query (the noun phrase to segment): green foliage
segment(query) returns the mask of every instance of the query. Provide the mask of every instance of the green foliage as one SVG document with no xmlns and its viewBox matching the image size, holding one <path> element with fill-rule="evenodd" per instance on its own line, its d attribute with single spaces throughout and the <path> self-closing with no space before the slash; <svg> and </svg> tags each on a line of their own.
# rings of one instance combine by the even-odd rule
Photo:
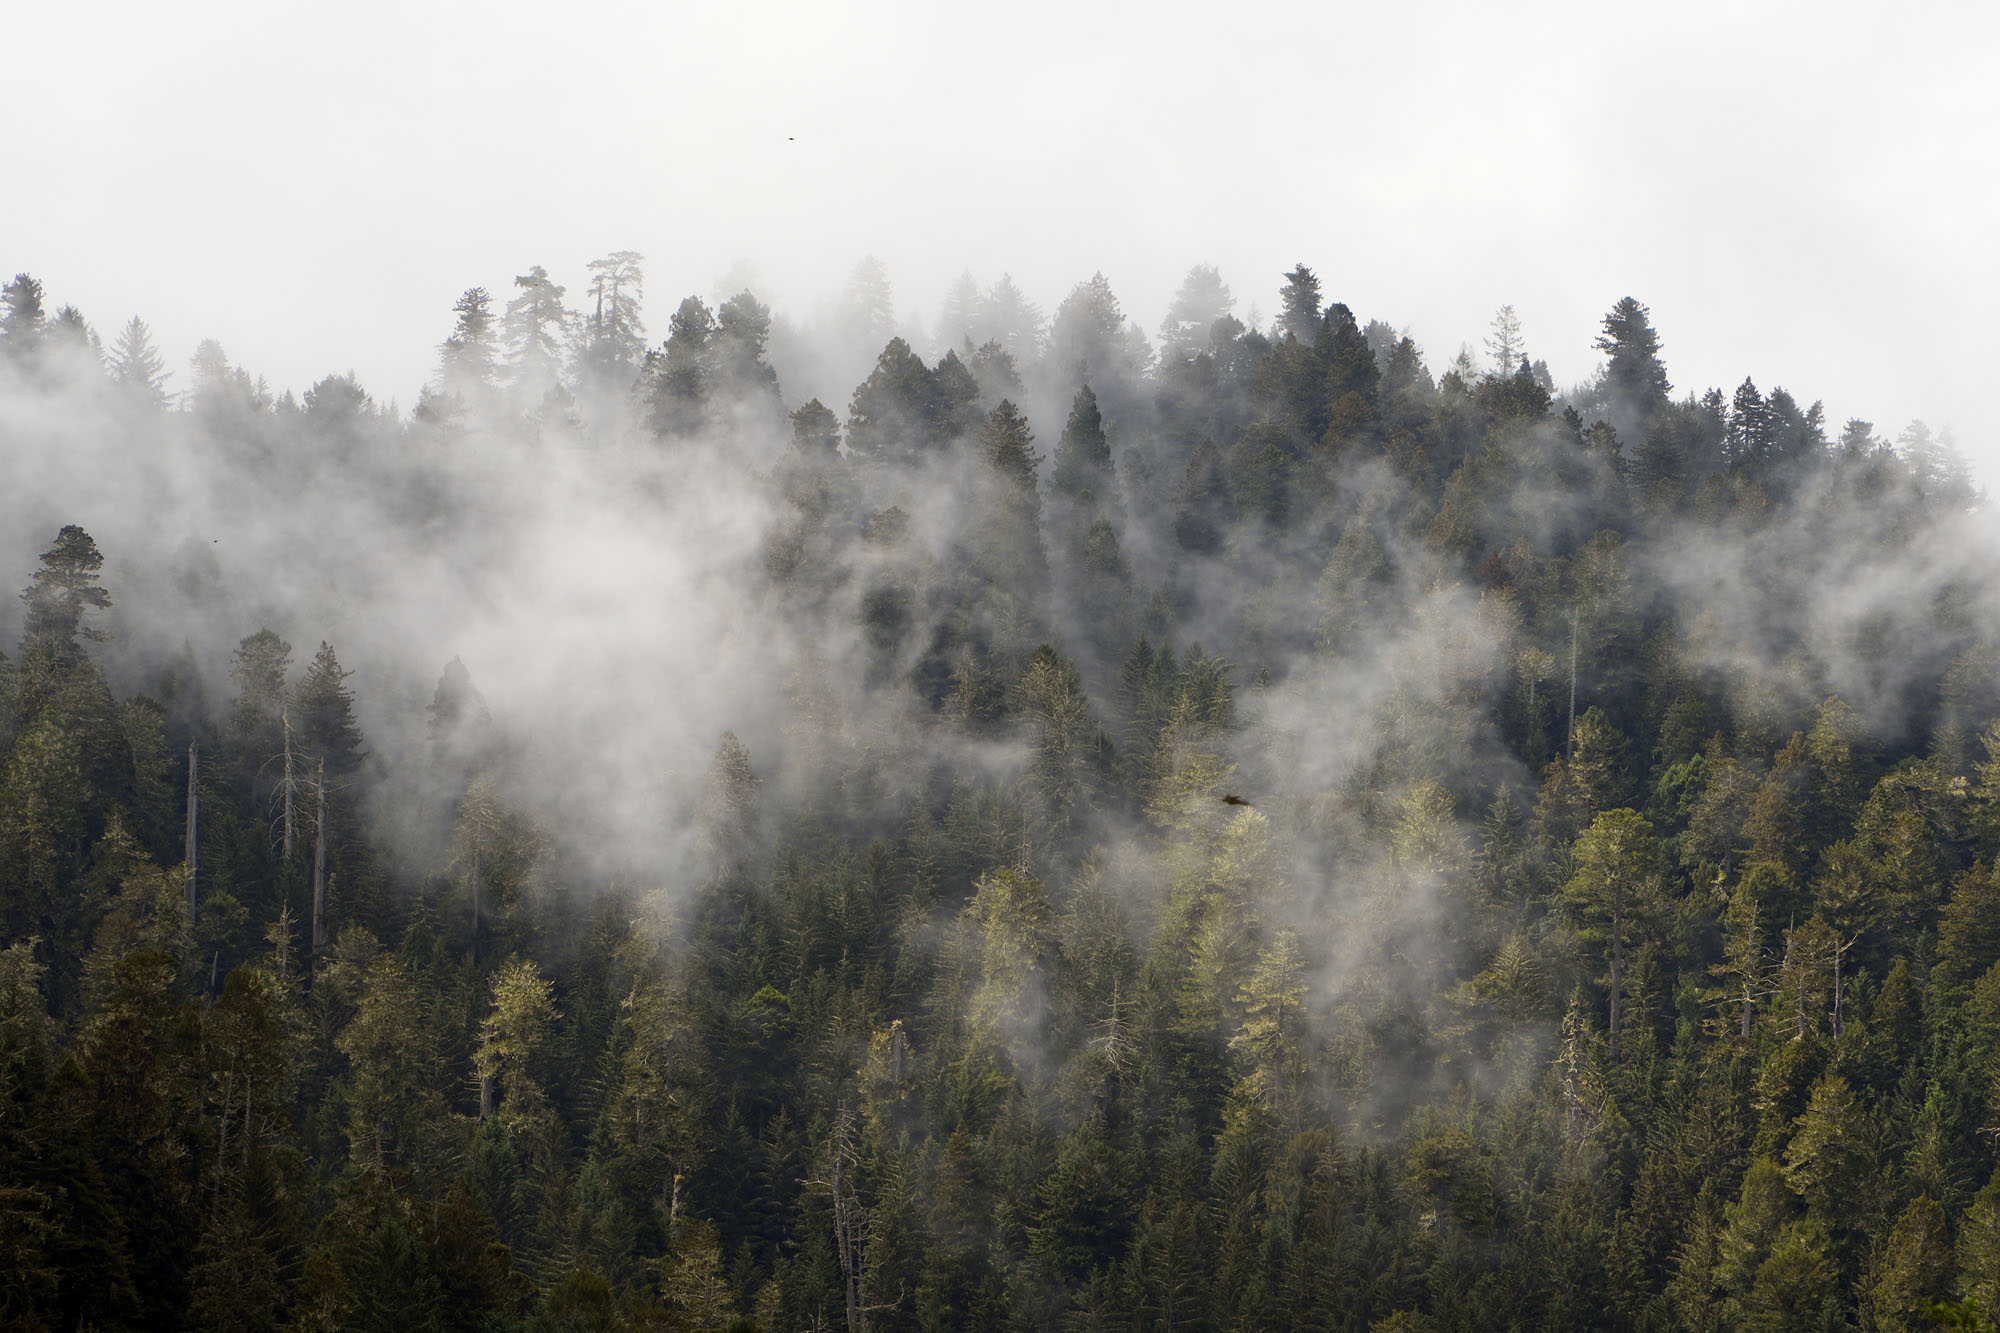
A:
<svg viewBox="0 0 2000 1333">
<path fill-rule="evenodd" d="M 1604 375 L 1560 397 L 1503 318 L 1489 375 L 1469 358 L 1435 376 L 1412 339 L 1357 316 L 1298 265 L 1270 336 L 1237 323 L 1219 273 L 1197 268 L 1170 310 L 1159 371 L 1101 276 L 1072 291 L 1048 329 L 1013 283 L 961 285 L 934 364 L 900 339 L 881 266 L 860 268 L 845 317 L 874 361 L 842 421 L 815 399 L 781 422 L 774 356 L 798 338 L 752 295 L 681 302 L 644 365 L 636 253 L 596 262 L 586 319 L 534 268 L 503 313 L 470 288 L 416 421 L 406 425 L 340 374 L 279 405 L 207 343 L 185 414 L 164 410 L 159 359 L 135 320 L 114 357 L 115 422 L 209 433 L 260 503 L 378 486 L 426 545 L 468 559 L 517 537 L 485 491 L 483 432 L 533 442 L 549 472 L 604 481 L 642 518 L 675 486 L 744 485 L 752 558 L 710 570 L 785 689 L 762 701 L 759 671 L 691 695 L 670 675 L 617 701 L 719 737 L 712 756 L 606 751 L 545 772 L 519 697 L 489 706 L 457 658 L 438 681 L 350 676 L 325 641 L 293 680 L 294 605 L 225 595 L 217 574 L 147 573 L 113 617 L 94 540 L 65 526 L 28 585 L 18 657 L 0 660 L 0 1325 L 27 1328 L 1854 1328 L 1985 1327 L 2000 1304 L 2000 878 L 2000 696 L 1975 579 L 1840 624 L 1833 650 L 1792 610 L 1957 542 L 1967 496 L 1936 439 L 1913 429 L 1899 458 L 1859 423 L 1829 452 L 1818 407 L 1754 385 L 1674 403 L 1647 308 L 1621 300 L 1603 323 Z M 87 330 L 21 276 L 0 319 L 10 362 Z M 1045 477 L 1034 434 L 1068 409 Z M 164 656 L 149 624 L 170 617 L 190 642 Z"/>
</svg>

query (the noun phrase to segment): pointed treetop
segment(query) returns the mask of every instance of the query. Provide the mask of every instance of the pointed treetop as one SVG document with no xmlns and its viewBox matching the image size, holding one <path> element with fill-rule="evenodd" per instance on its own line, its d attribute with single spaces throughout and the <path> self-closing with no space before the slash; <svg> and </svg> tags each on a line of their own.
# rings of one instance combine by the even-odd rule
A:
<svg viewBox="0 0 2000 1333">
<path fill-rule="evenodd" d="M 107 591 L 98 585 L 98 572 L 104 560 L 90 535 L 78 525 L 67 525 L 60 530 L 54 546 L 41 557 L 42 565 L 21 597 L 28 607 L 26 640 L 31 644 L 39 643 L 60 653 L 74 651 L 78 637 L 101 641 L 103 632 L 81 626 L 87 610 L 108 608 L 112 603 Z"/>
<path fill-rule="evenodd" d="M 1281 292 L 1281 310 L 1278 321 L 1279 337 L 1291 336 L 1308 345 L 1316 338 L 1321 318 L 1321 284 L 1310 268 L 1301 263 L 1292 271 L 1284 275 L 1287 281 Z"/>
</svg>

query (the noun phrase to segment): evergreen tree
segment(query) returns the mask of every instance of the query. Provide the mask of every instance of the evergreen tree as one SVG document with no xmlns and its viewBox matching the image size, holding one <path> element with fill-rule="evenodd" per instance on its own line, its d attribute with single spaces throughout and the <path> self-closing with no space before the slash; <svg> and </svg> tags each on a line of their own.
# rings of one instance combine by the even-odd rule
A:
<svg viewBox="0 0 2000 1333">
<path fill-rule="evenodd" d="M 315 760 L 323 760 L 330 778 L 343 778 L 357 771 L 364 756 L 362 736 L 353 716 L 354 695 L 344 682 L 354 673 L 343 671 L 331 646 L 323 641 L 302 677 L 291 701 L 303 754 Z"/>
<path fill-rule="evenodd" d="M 655 432 L 663 436 L 691 436 L 705 427 L 715 368 L 711 356 L 711 343 L 718 331 L 713 314 L 696 296 L 686 297 L 669 320 L 669 336 L 661 353 L 647 353 L 646 374 L 650 404 L 649 421 Z"/>
<path fill-rule="evenodd" d="M 1074 499 L 1089 491 L 1101 502 L 1109 501 L 1114 494 L 1111 454 L 1097 397 L 1087 384 L 1079 388 L 1073 400 L 1069 417 L 1054 454 L 1051 484 L 1054 492 Z"/>
<path fill-rule="evenodd" d="M 1294 338 L 1309 345 L 1316 339 L 1321 323 L 1321 284 L 1311 269 L 1302 263 L 1284 275 L 1287 283 L 1281 292 L 1281 308 L 1277 328 L 1279 336 Z"/>
<path fill-rule="evenodd" d="M 1652 417 L 1667 403 L 1671 385 L 1660 357 L 1661 340 L 1652 327 L 1648 308 L 1630 296 L 1620 299 L 1602 321 L 1602 331 L 1594 345 L 1608 357 L 1603 379 L 1613 425 L 1622 439 L 1643 439 Z"/>
<path fill-rule="evenodd" d="M 58 670 L 79 660 L 82 641 L 103 641 L 105 633 L 83 622 L 89 611 L 107 609 L 112 603 L 108 592 L 98 583 L 103 558 L 91 536 L 73 523 L 60 529 L 54 545 L 41 556 L 41 566 L 21 596 L 27 606 L 22 671 Z"/>
<path fill-rule="evenodd" d="M 1163 364 L 1172 365 L 1191 360 L 1196 356 L 1214 350 L 1212 331 L 1218 322 L 1228 316 L 1236 302 L 1215 268 L 1198 264 L 1188 274 L 1169 306 L 1160 334 L 1160 356 Z"/>
<path fill-rule="evenodd" d="M 509 386 L 519 401 L 531 407 L 539 406 L 550 392 L 559 389 L 563 354 L 574 317 L 563 304 L 565 288 L 553 282 L 543 267 L 538 265 L 513 280 L 518 294 L 508 302 L 501 321 L 501 340 L 506 350 Z"/>
<path fill-rule="evenodd" d="M 165 369 L 164 360 L 152 340 L 150 330 L 143 320 L 135 315 L 122 329 L 109 357 L 108 368 L 113 382 L 121 386 L 142 409 L 163 410 L 169 399 L 164 387 L 170 376 Z"/>
<path fill-rule="evenodd" d="M 440 348 L 439 384 L 446 394 L 456 393 L 475 399 L 483 397 L 493 386 L 497 359 L 496 324 L 490 295 L 484 287 L 472 287 L 463 292 L 453 307 L 456 319 L 453 331 Z"/>
<path fill-rule="evenodd" d="M 644 326 L 641 313 L 644 291 L 643 254 L 623 249 L 588 263 L 590 307 L 585 315 L 579 357 L 579 379 L 603 392 L 622 392 L 637 374 L 645 351 Z"/>
<path fill-rule="evenodd" d="M 17 361 L 30 364 L 39 351 L 46 324 L 42 284 L 27 273 L 18 273 L 0 292 L 0 348 Z"/>
</svg>

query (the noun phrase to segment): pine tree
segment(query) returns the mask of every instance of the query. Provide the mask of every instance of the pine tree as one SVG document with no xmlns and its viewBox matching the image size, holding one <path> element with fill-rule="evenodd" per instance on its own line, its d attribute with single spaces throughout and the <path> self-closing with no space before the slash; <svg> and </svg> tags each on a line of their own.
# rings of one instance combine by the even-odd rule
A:
<svg viewBox="0 0 2000 1333">
<path fill-rule="evenodd" d="M 1033 438 L 1025 418 L 1011 402 L 1003 400 L 988 417 L 982 432 L 981 445 L 987 462 L 1004 480 L 1019 503 L 1034 513 L 1040 512 L 1035 476 L 1041 458 L 1033 450 Z"/>
<path fill-rule="evenodd" d="M 713 315 L 697 297 L 688 296 L 669 319 L 669 336 L 661 353 L 647 353 L 646 376 L 648 380 L 649 424 L 661 436 L 692 436 L 706 425 L 714 369 L 711 357 L 711 343 L 718 331 Z"/>
<path fill-rule="evenodd" d="M 1244 1014 L 1241 1024 L 1229 1040 L 1230 1049 L 1242 1052 L 1251 1062 L 1250 1086 L 1271 1110 L 1279 1112 L 1297 1092 L 1304 1069 L 1304 1050 L 1308 1019 L 1305 1002 L 1309 987 L 1298 932 L 1287 926 L 1278 928 L 1236 996 Z"/>
<path fill-rule="evenodd" d="M 333 648 L 323 640 L 293 695 L 292 704 L 303 753 L 314 760 L 324 761 L 329 778 L 342 779 L 356 772 L 365 754 L 360 730 L 353 717 L 354 696 L 344 683 L 353 673 L 342 670 Z"/>
<path fill-rule="evenodd" d="M 643 254 L 623 249 L 588 263 L 591 280 L 589 291 L 590 307 L 585 316 L 579 359 L 579 379 L 600 392 L 622 392 L 637 374 L 644 354 L 645 342 L 641 310 L 644 292 Z"/>
<path fill-rule="evenodd" d="M 1213 349 L 1212 331 L 1217 322 L 1227 316 L 1236 302 L 1215 268 L 1198 264 L 1188 274 L 1170 305 L 1160 332 L 1160 354 L 1163 364 L 1172 365 L 1190 360 Z"/>
<path fill-rule="evenodd" d="M 746 289 L 721 303 L 717 311 L 714 329 L 710 339 L 711 395 L 730 405 L 756 406 L 760 402 L 775 407 L 778 397 L 777 374 L 764 358 L 772 327 L 771 310 Z"/>
<path fill-rule="evenodd" d="M 1633 919 L 1649 912 L 1660 891 L 1660 855 L 1651 824 L 1631 809 L 1615 809 L 1599 814 L 1578 839 L 1570 855 L 1577 869 L 1563 889 L 1564 898 L 1585 916 L 1587 934 L 1606 941 L 1609 968 L 1607 1032 L 1611 1057 L 1618 1057 L 1625 983 L 1624 968 L 1627 943 Z"/>
<path fill-rule="evenodd" d="M 1043 318 L 1040 309 L 1024 295 L 1008 274 L 1004 274 L 980 297 L 973 341 L 975 347 L 994 346 L 1017 366 L 1027 366 L 1039 356 Z"/>
<path fill-rule="evenodd" d="M 895 335 L 896 323 L 891 285 L 886 265 L 871 254 L 858 262 L 850 274 L 840 305 L 838 320 L 844 343 L 863 354 L 884 347 Z"/>
<path fill-rule="evenodd" d="M 1287 283 L 1281 292 L 1281 310 L 1277 325 L 1279 336 L 1294 338 L 1308 346 L 1316 339 L 1321 323 L 1321 284 L 1310 268 L 1301 263 L 1284 275 Z"/>
<path fill-rule="evenodd" d="M 538 265 L 512 280 L 519 293 L 507 304 L 501 323 L 501 340 L 505 347 L 509 386 L 520 401 L 531 408 L 540 405 L 551 391 L 559 389 L 562 358 L 574 317 L 563 305 L 565 288 L 553 282 L 543 267 Z"/>
<path fill-rule="evenodd" d="M 1065 428 L 1054 453 L 1050 486 L 1057 493 L 1076 499 L 1088 491 L 1102 503 L 1108 503 L 1114 495 L 1112 458 L 1097 397 L 1087 384 L 1077 390 Z"/>
<path fill-rule="evenodd" d="M 438 348 L 440 357 L 439 382 L 443 392 L 479 399 L 489 392 L 494 382 L 497 355 L 495 318 L 490 295 L 484 287 L 472 287 L 462 293 L 453 308 L 457 318 L 452 334 Z"/>
<path fill-rule="evenodd" d="M 150 330 L 143 320 L 135 315 L 122 329 L 109 357 L 108 368 L 112 381 L 120 386 L 143 410 L 162 410 L 169 400 L 164 387 L 170 376 L 165 369 L 164 360 L 152 340 Z"/>
<path fill-rule="evenodd" d="M 1520 321 L 1510 303 L 1501 307 L 1492 320 L 1492 332 L 1485 340 L 1485 346 L 1495 365 L 1495 377 L 1502 379 L 1510 378 L 1526 364 Z"/>
<path fill-rule="evenodd" d="M 480 1117 L 496 1116 L 511 1134 L 535 1133 L 542 1128 L 549 1113 L 547 1094 L 534 1070 L 553 1025 L 559 1017 L 551 985 L 532 960 L 517 959 L 504 965 L 492 978 L 492 1007 L 481 1023 L 472 1065 L 479 1082 Z"/>
<path fill-rule="evenodd" d="M 27 273 L 18 273 L 0 292 L 0 348 L 19 363 L 29 364 L 39 352 L 46 324 L 42 284 Z"/>
</svg>

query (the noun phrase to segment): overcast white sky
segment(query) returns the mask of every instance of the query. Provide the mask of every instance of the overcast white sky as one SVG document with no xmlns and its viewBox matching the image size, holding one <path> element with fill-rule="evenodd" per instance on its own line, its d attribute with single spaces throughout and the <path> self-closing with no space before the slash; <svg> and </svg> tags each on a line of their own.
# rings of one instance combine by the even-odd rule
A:
<svg viewBox="0 0 2000 1333">
<path fill-rule="evenodd" d="M 1240 302 L 1271 315 L 1281 272 L 1302 259 L 1359 315 L 1410 329 L 1439 369 L 1508 302 L 1561 383 L 1588 373 L 1598 319 L 1626 293 L 1650 304 L 1677 390 L 1735 386 L 1746 374 L 1894 434 L 1913 416 L 1954 430 L 1990 485 L 2000 486 L 2000 416 L 1987 382 L 2000 348 L 1988 314 L 2000 294 L 2000 5 L 1818 3 L 1233 5 L 1206 3 L 818 4 L 351 0 L 337 7 L 194 0 L 178 3 L 18 3 L 6 15 L 9 111 L 0 122 L 0 267 L 41 277 L 52 304 L 76 303 L 107 338 L 134 312 L 152 323 L 184 387 L 187 356 L 204 336 L 280 389 L 352 368 L 376 397 L 412 405 L 464 287 L 505 288 L 535 262 L 580 293 L 585 262 L 619 247 L 646 254 L 649 325 L 657 338 L 680 295 L 710 295 L 739 266 L 778 309 L 804 316 L 869 251 L 888 263 L 899 307 L 932 320 L 951 277 L 1011 275 L 1046 311 L 1098 268 L 1150 334 L 1191 264 L 1217 264 Z"/>
</svg>

